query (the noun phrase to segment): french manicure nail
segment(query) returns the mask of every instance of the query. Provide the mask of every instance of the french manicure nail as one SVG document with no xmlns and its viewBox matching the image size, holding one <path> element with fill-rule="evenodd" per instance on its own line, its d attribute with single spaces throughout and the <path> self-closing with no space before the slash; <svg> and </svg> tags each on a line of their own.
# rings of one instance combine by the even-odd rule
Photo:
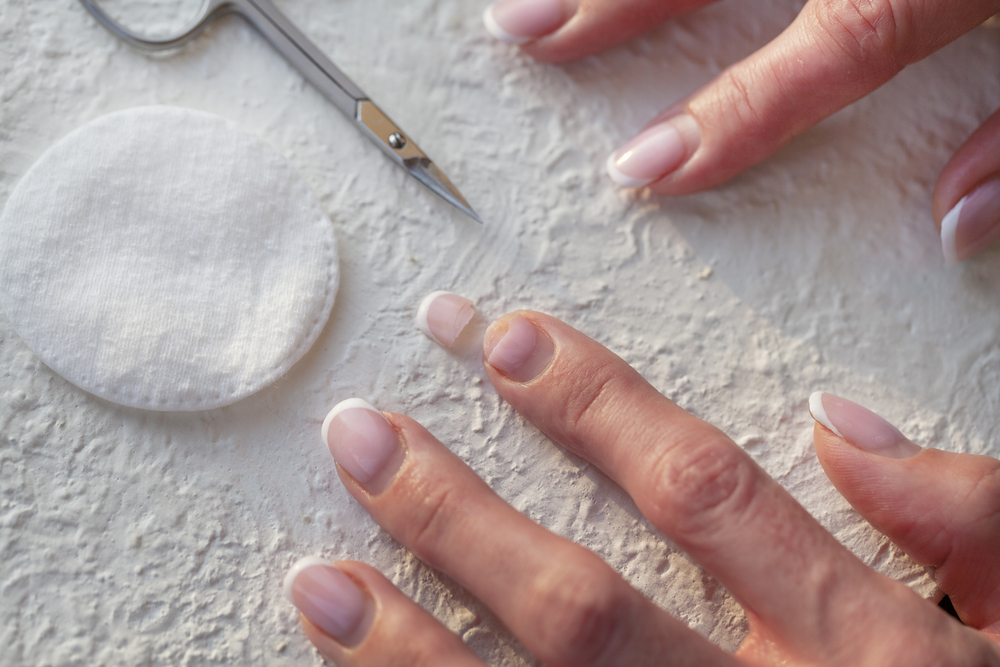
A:
<svg viewBox="0 0 1000 667">
<path fill-rule="evenodd" d="M 365 620 L 372 615 L 372 603 L 354 581 L 335 565 L 315 556 L 299 559 L 287 573 L 284 582 L 284 591 L 287 598 L 312 623 L 343 644 L 350 645 L 358 643 L 367 632 Z"/>
<path fill-rule="evenodd" d="M 638 188 L 660 179 L 676 170 L 693 154 L 700 142 L 700 128 L 691 116 L 682 114 L 648 128 L 610 155 L 607 161 L 607 171 L 614 182 L 623 187 L 630 188 Z"/>
<path fill-rule="evenodd" d="M 960 200 L 942 220 L 941 231 L 942 247 L 947 264 L 952 264 L 962 261 L 981 251 L 1000 237 L 1000 177 L 996 177 L 980 185 Z"/>
<path fill-rule="evenodd" d="M 427 336 L 444 347 L 451 347 L 472 318 L 475 311 L 472 301 L 464 297 L 444 291 L 435 291 L 427 296 L 421 303 L 416 318 L 417 327 Z"/>
<path fill-rule="evenodd" d="M 554 343 L 544 334 L 539 332 L 534 325 L 518 313 L 507 321 L 507 331 L 496 341 L 496 331 L 489 331 L 484 341 L 484 346 L 488 363 L 511 379 L 517 382 L 527 382 L 537 377 L 550 363 L 554 355 Z M 496 322 L 491 328 L 496 327 Z"/>
<path fill-rule="evenodd" d="M 809 398 L 809 410 L 815 420 L 859 449 L 886 457 L 899 459 L 911 457 L 921 451 L 920 447 L 910 441 L 897 429 L 884 419 L 860 405 L 825 392 L 814 392 Z"/>
<path fill-rule="evenodd" d="M 520 44 L 538 38 L 555 31 L 567 21 L 571 14 L 562 0 L 500 0 L 486 7 L 483 17 L 484 24 L 488 32 L 495 38 L 503 42 Z"/>
<path fill-rule="evenodd" d="M 405 455 L 396 432 L 382 414 L 370 404 L 360 398 L 350 398 L 336 405 L 327 416 L 322 427 L 322 436 L 335 460 L 339 464 L 370 493 L 378 493 L 395 474 L 401 465 Z"/>
</svg>

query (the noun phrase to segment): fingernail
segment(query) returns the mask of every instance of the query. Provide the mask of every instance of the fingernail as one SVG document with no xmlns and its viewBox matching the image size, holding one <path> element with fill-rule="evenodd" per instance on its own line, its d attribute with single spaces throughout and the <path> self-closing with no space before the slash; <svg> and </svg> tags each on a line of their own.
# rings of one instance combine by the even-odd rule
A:
<svg viewBox="0 0 1000 667">
<path fill-rule="evenodd" d="M 684 114 L 648 128 L 610 155 L 607 162 L 607 170 L 613 181 L 622 187 L 631 188 L 638 188 L 660 179 L 676 170 L 694 153 L 700 143 L 700 128 L 691 116 Z"/>
<path fill-rule="evenodd" d="M 531 322 L 518 313 L 506 321 L 507 327 L 505 332 L 498 330 L 502 325 L 502 320 L 492 324 L 484 340 L 484 350 L 488 363 L 509 378 L 517 382 L 527 382 L 535 378 L 548 367 L 554 355 L 554 344 L 548 336 L 538 330 Z"/>
<path fill-rule="evenodd" d="M 553 32 L 563 25 L 572 15 L 563 0 L 501 0 L 488 6 L 484 12 L 483 19 L 487 31 L 495 38 L 504 42 L 521 44 Z"/>
<path fill-rule="evenodd" d="M 983 250 L 1000 236 L 1000 176 L 983 183 L 959 201 L 943 219 L 941 227 L 942 247 L 947 264 L 952 264 L 962 261 Z"/>
<path fill-rule="evenodd" d="M 422 302 L 417 313 L 416 322 L 418 328 L 427 336 L 444 347 L 450 348 L 472 318 L 475 311 L 472 301 L 464 297 L 444 291 L 435 291 L 426 297 Z"/>
<path fill-rule="evenodd" d="M 370 404 L 360 398 L 350 398 L 336 405 L 327 416 L 322 427 L 323 438 L 335 460 L 339 464 L 370 493 L 377 494 L 383 489 L 399 469 L 405 456 L 396 432 L 382 414 Z"/>
<path fill-rule="evenodd" d="M 373 611 L 371 601 L 352 579 L 334 565 L 320 558 L 312 556 L 303 558 L 296 562 L 286 575 L 284 582 L 285 595 L 307 619 L 344 645 L 349 646 L 359 643 L 367 633 Z"/>
<path fill-rule="evenodd" d="M 897 429 L 884 419 L 867 409 L 855 403 L 828 393 L 814 391 L 809 400 L 809 410 L 815 420 L 859 449 L 886 457 L 899 459 L 911 457 L 921 451 L 920 447 L 910 441 Z"/>
</svg>

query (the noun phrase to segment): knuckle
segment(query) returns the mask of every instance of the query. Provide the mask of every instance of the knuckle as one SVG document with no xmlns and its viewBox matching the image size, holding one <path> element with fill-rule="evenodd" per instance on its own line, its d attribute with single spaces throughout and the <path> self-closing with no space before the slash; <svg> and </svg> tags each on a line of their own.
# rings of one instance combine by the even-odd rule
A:
<svg viewBox="0 0 1000 667">
<path fill-rule="evenodd" d="M 754 126 L 762 123 L 765 115 L 751 92 L 756 89 L 754 82 L 748 79 L 748 72 L 738 68 L 731 68 L 724 71 L 722 78 L 723 90 L 727 91 L 727 105 L 732 111 L 740 123 L 744 125 Z"/>
<path fill-rule="evenodd" d="M 905 64 L 902 60 L 900 52 L 900 27 L 897 15 L 890 0 L 825 0 L 817 5 L 816 19 L 820 37 L 825 37 L 829 45 L 837 50 L 850 61 L 860 66 L 851 72 L 862 78 L 871 78 L 874 72 L 879 72 L 882 79 L 886 73 L 891 76 L 900 71 Z"/>
<path fill-rule="evenodd" d="M 991 457 L 979 455 L 970 460 L 974 465 L 970 475 L 971 479 L 968 492 L 964 498 L 956 499 L 959 507 L 968 508 L 973 514 L 971 521 L 983 521 L 992 523 L 1000 520 L 1000 461 Z"/>
<path fill-rule="evenodd" d="M 631 625 L 630 619 L 631 597 L 628 591 L 610 570 L 602 564 L 594 567 L 569 567 L 542 574 L 537 578 L 530 599 L 534 626 L 537 632 L 540 656 L 545 664 L 578 666 L 604 663 L 617 652 L 627 639 L 625 635 Z"/>
<path fill-rule="evenodd" d="M 570 432 L 578 431 L 582 425 L 595 419 L 604 419 L 608 417 L 609 404 L 627 388 L 627 380 L 613 361 L 608 360 L 594 365 L 582 374 L 575 370 L 566 389 L 565 400 L 561 402 L 561 412 L 560 419 Z"/>
<path fill-rule="evenodd" d="M 751 507 L 758 490 L 758 473 L 752 461 L 723 435 L 717 432 L 680 441 L 663 453 L 652 469 L 654 483 L 652 519 L 658 526 L 669 527 L 669 532 L 682 539 L 694 542 L 710 539 L 743 519 Z"/>
<path fill-rule="evenodd" d="M 461 494 L 452 486 L 446 484 L 436 488 L 424 487 L 415 490 L 409 505 L 400 540 L 422 561 L 433 567 L 440 567 L 442 551 L 446 546 L 449 531 L 462 507 Z"/>
</svg>

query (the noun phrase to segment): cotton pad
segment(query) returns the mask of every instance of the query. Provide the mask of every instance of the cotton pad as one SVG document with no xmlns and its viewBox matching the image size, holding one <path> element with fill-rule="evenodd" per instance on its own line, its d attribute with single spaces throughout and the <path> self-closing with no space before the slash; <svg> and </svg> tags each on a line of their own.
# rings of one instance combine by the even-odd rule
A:
<svg viewBox="0 0 1000 667">
<path fill-rule="evenodd" d="M 265 142 L 232 122 L 204 112 L 168 107 L 141 107 L 103 116 L 76 130 L 46 151 L 15 188 L 0 218 L 0 303 L 20 337 L 49 367 L 80 388 L 118 404 L 155 410 L 202 410 L 230 404 L 261 389 L 283 375 L 313 344 L 327 321 L 338 286 L 337 246 L 331 222 L 300 175 Z"/>
</svg>

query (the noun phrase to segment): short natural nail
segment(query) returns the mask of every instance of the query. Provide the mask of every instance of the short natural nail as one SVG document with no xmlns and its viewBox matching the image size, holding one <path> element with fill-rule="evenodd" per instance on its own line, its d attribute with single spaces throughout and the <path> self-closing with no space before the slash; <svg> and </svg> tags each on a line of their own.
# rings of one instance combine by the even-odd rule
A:
<svg viewBox="0 0 1000 667">
<path fill-rule="evenodd" d="M 984 249 L 1000 237 L 1000 176 L 996 176 L 980 185 L 960 200 L 942 220 L 941 229 L 942 248 L 947 263 L 952 264 L 965 260 Z"/>
<path fill-rule="evenodd" d="M 498 40 L 510 43 L 524 43 L 543 36 L 555 31 L 567 21 L 572 14 L 563 0 L 500 0 L 488 6 L 483 15 L 483 21 L 488 32 Z"/>
<path fill-rule="evenodd" d="M 677 170 L 694 152 L 700 143 L 700 128 L 691 116 L 685 114 L 677 116 L 648 128 L 610 155 L 607 162 L 607 170 L 612 179 L 620 186 L 630 188 L 638 188 L 660 179 Z"/>
<path fill-rule="evenodd" d="M 493 324 L 488 332 L 484 341 L 484 350 L 488 364 L 516 382 L 527 382 L 535 378 L 547 368 L 553 357 L 555 348 L 550 338 L 539 330 L 524 316 L 517 314 L 506 321 L 507 331 L 499 330 L 503 325 L 502 320 Z"/>
<path fill-rule="evenodd" d="M 362 399 L 352 398 L 337 404 L 326 417 L 322 429 L 322 436 L 335 460 L 341 466 L 369 492 L 375 494 L 380 492 L 392 478 L 401 465 L 405 454 L 394 429 L 378 410 Z"/>
<path fill-rule="evenodd" d="M 464 297 L 444 291 L 436 291 L 427 296 L 420 305 L 416 318 L 417 327 L 430 338 L 444 347 L 451 347 L 472 318 L 475 312 L 472 301 Z"/>
<path fill-rule="evenodd" d="M 842 398 L 823 392 L 814 392 L 809 398 L 809 410 L 815 420 L 859 449 L 886 457 L 900 459 L 910 457 L 920 452 L 921 448 L 907 439 L 901 432 L 884 419 L 864 407 Z"/>
<path fill-rule="evenodd" d="M 359 643 L 367 633 L 374 607 L 369 598 L 352 579 L 336 566 L 318 557 L 305 557 L 296 562 L 286 575 L 284 582 L 285 595 L 306 618 L 342 644 L 349 646 Z"/>
</svg>

